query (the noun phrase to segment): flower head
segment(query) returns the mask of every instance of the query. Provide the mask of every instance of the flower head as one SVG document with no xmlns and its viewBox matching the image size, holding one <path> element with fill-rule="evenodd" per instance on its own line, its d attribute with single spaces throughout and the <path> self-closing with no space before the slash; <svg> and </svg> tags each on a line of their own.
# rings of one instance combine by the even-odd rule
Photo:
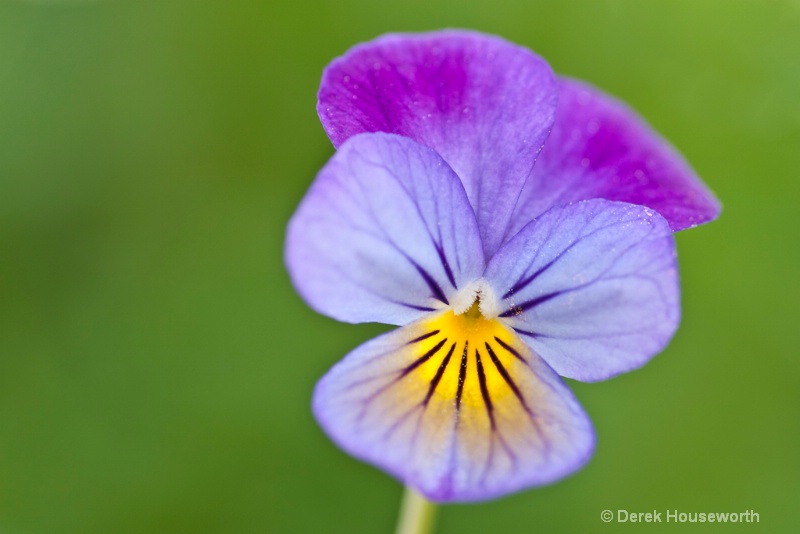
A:
<svg viewBox="0 0 800 534">
<path fill-rule="evenodd" d="M 593 453 L 594 435 L 590 421 L 559 376 L 594 382 L 640 367 L 666 346 L 679 324 L 679 290 L 673 232 L 706 222 L 717 216 L 720 205 L 678 154 L 625 106 L 586 84 L 554 76 L 546 62 L 531 52 L 495 37 L 460 30 L 416 35 L 389 35 L 356 47 L 327 67 L 320 87 L 318 113 L 337 151 L 319 174 L 289 224 L 286 249 L 287 268 L 298 291 L 315 310 L 346 322 L 376 321 L 402 326 L 355 349 L 318 382 L 312 408 L 323 429 L 346 451 L 389 472 L 435 501 L 484 500 L 559 479 L 580 468 Z"/>
</svg>

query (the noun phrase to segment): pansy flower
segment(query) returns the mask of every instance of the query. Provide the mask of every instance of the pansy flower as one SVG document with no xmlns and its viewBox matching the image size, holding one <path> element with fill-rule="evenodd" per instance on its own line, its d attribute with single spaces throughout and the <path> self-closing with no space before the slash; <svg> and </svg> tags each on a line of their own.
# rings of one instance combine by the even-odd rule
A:
<svg viewBox="0 0 800 534">
<path fill-rule="evenodd" d="M 378 322 L 401 326 L 351 351 L 317 383 L 312 410 L 326 433 L 344 450 L 387 471 L 433 501 L 481 501 L 556 480 L 578 470 L 592 454 L 595 438 L 589 418 L 559 376 L 597 382 L 640 367 L 665 347 L 680 322 L 679 289 L 673 232 L 709 221 L 719 213 L 718 202 L 679 155 L 626 106 L 585 83 L 554 76 L 547 63 L 530 51 L 493 36 L 463 31 L 388 35 L 355 47 L 326 67 L 319 92 L 318 114 L 337 151 L 321 171 L 289 223 L 285 258 L 294 286 L 312 309 L 344 322 Z"/>
</svg>

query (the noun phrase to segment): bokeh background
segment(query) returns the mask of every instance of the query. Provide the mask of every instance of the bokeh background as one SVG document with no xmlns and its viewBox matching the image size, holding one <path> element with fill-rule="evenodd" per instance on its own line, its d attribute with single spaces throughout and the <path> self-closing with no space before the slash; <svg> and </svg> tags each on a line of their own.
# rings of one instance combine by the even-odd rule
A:
<svg viewBox="0 0 800 534">
<path fill-rule="evenodd" d="M 338 324 L 311 312 L 293 292 L 281 261 L 285 224 L 318 169 L 334 152 L 315 116 L 315 93 L 324 64 L 354 44 L 388 31 L 467 27 L 499 34 L 538 51 L 561 73 L 586 79 L 629 102 L 680 149 L 721 199 L 726 210 L 717 222 L 678 235 L 683 285 L 683 324 L 668 349 L 643 369 L 600 384 L 571 384 L 598 428 L 598 451 L 587 468 L 563 482 L 485 504 L 445 507 L 440 514 L 439 533 L 518 532 L 795 532 L 800 522 L 800 368 L 798 199 L 800 192 L 800 1 L 684 0 L 680 1 L 413 1 L 163 0 L 0 1 L 0 533 L 376 533 L 392 531 L 402 488 L 392 478 L 337 451 L 315 424 L 308 407 L 313 384 L 341 355 L 384 328 Z M 758 511 L 759 525 L 607 525 L 599 519 L 603 510 Z"/>
</svg>

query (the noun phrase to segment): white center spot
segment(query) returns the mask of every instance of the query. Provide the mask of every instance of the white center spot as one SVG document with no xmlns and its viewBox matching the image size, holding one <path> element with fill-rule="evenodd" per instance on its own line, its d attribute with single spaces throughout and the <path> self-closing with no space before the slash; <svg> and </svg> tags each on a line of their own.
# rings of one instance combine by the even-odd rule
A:
<svg viewBox="0 0 800 534">
<path fill-rule="evenodd" d="M 471 308 L 474 303 L 478 301 L 480 312 L 487 319 L 492 319 L 498 316 L 500 312 L 499 302 L 493 289 L 487 280 L 482 278 L 471 282 L 457 293 L 451 300 L 451 304 L 454 314 L 458 315 L 464 313 Z"/>
</svg>

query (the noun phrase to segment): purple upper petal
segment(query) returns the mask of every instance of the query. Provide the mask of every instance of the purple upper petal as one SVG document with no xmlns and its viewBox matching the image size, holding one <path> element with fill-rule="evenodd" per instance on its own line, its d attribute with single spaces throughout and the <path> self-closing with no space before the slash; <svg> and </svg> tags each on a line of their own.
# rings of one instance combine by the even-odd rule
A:
<svg viewBox="0 0 800 534">
<path fill-rule="evenodd" d="M 522 335 L 526 342 L 560 375 L 584 381 L 602 380 L 641 366 L 665 346 L 677 328 L 680 313 L 676 255 L 673 235 L 665 219 L 648 207 L 597 199 L 554 208 L 526 226 L 493 257 L 487 266 L 485 277 L 502 298 L 500 318 Z"/>
<path fill-rule="evenodd" d="M 529 174 L 553 123 L 557 97 L 557 85 L 548 64 L 530 51 L 499 38 L 465 31 L 444 31 L 417 35 L 389 35 L 355 47 L 329 65 L 324 73 L 319 93 L 318 112 L 326 132 L 337 147 L 352 135 L 362 132 L 384 131 L 406 136 L 435 149 L 455 171 L 462 181 L 476 215 L 487 258 L 499 247 L 521 188 Z"/>
<path fill-rule="evenodd" d="M 405 325 L 426 313 L 446 306 L 458 288 L 479 277 L 485 265 L 475 218 L 461 183 L 447 164 L 431 149 L 395 134 L 360 134 L 347 141 L 320 172 L 289 224 L 286 246 L 287 267 L 297 290 L 313 308 L 336 319 L 351 322 L 372 321 Z"/>
<path fill-rule="evenodd" d="M 672 230 L 677 231 L 710 221 L 720 213 L 720 204 L 671 145 L 659 136 L 632 110 L 612 97 L 585 83 L 561 78 L 557 117 L 553 130 L 531 176 L 524 187 L 506 235 L 510 238 L 529 221 L 556 205 L 592 198 L 602 198 L 644 205 L 654 209 L 667 219 Z"/>
</svg>

